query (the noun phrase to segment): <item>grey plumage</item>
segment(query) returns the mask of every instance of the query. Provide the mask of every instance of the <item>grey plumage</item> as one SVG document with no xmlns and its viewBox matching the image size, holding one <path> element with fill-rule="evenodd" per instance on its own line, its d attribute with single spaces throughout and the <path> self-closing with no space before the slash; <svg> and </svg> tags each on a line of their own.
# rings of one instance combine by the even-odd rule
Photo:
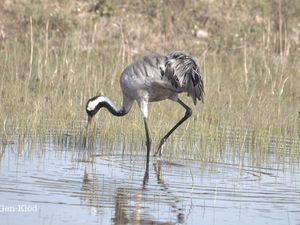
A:
<svg viewBox="0 0 300 225">
<path fill-rule="evenodd" d="M 203 101 L 204 91 L 204 86 L 199 68 L 194 60 L 190 57 L 180 52 L 175 51 L 165 56 L 156 54 L 145 56 L 142 58 L 127 66 L 122 73 L 120 79 L 120 83 L 123 95 L 123 104 L 121 108 L 115 107 L 107 97 L 103 96 L 96 96 L 92 98 L 87 102 L 86 111 L 90 122 L 96 113 L 103 107 L 110 111 L 114 115 L 119 116 L 123 116 L 129 112 L 134 101 L 136 100 L 143 114 L 146 134 L 147 152 L 147 166 L 149 161 L 149 155 L 151 143 L 147 122 L 148 112 L 148 102 L 160 101 L 166 99 L 170 99 L 177 102 L 186 109 L 186 114 L 161 140 L 156 154 L 161 155 L 163 145 L 172 132 L 189 117 L 191 116 L 192 110 L 179 99 L 178 94 L 186 91 L 188 95 L 192 98 L 195 106 L 198 100 Z"/>
<path fill-rule="evenodd" d="M 130 98 L 137 100 L 144 97 L 147 102 L 158 101 L 166 99 L 175 99 L 179 93 L 186 92 L 193 100 L 194 104 L 196 104 L 197 100 L 203 100 L 204 91 L 204 87 L 198 66 L 193 59 L 180 52 L 173 52 L 166 56 L 158 55 L 157 54 L 145 56 L 127 67 L 122 73 L 120 81 L 123 93 Z"/>
</svg>

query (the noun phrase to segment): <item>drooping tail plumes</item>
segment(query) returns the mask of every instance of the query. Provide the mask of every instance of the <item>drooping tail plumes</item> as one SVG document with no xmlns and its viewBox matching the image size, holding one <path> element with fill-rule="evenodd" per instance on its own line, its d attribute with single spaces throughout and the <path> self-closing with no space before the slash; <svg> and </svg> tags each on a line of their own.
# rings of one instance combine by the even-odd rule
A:
<svg viewBox="0 0 300 225">
<path fill-rule="evenodd" d="M 172 85 L 176 88 L 186 88 L 188 95 L 192 97 L 194 103 L 196 106 L 197 100 L 203 101 L 204 89 L 204 85 L 201 76 L 199 68 L 194 60 L 188 56 L 180 52 L 175 51 L 169 54 L 166 61 L 164 75 L 171 81 Z"/>
</svg>

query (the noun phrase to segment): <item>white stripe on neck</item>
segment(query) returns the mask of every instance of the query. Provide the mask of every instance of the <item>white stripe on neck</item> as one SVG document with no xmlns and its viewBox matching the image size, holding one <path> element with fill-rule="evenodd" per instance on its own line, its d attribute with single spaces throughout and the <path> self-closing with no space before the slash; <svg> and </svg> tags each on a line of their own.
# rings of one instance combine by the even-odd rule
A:
<svg viewBox="0 0 300 225">
<path fill-rule="evenodd" d="M 107 99 L 105 96 L 101 96 L 97 97 L 97 98 L 93 100 L 88 103 L 87 110 L 90 111 L 94 110 L 96 107 L 100 102 L 104 102 L 108 100 Z"/>
</svg>

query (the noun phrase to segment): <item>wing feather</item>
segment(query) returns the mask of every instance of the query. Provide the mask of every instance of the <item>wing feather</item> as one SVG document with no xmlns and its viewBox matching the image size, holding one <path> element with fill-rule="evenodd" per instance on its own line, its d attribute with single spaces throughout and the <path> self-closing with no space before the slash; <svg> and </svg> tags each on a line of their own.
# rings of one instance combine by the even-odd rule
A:
<svg viewBox="0 0 300 225">
<path fill-rule="evenodd" d="M 195 106 L 198 100 L 203 101 L 204 91 L 204 86 L 202 78 L 200 72 L 199 68 L 194 60 L 188 56 L 180 52 L 173 52 L 166 56 L 166 62 L 164 75 L 169 79 L 171 83 L 175 88 L 180 90 L 187 91 L 188 95 L 192 98 Z"/>
</svg>

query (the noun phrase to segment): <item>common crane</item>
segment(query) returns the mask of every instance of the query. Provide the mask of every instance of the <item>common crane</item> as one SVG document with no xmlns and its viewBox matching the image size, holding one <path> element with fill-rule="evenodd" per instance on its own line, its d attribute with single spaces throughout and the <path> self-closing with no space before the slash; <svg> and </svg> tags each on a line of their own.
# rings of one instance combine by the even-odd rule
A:
<svg viewBox="0 0 300 225">
<path fill-rule="evenodd" d="M 196 105 L 198 99 L 203 101 L 204 90 L 204 86 L 199 69 L 195 61 L 190 57 L 180 52 L 176 51 L 165 56 L 157 54 L 148 55 L 127 66 L 120 76 L 120 81 L 123 97 L 123 104 L 121 107 L 117 107 L 112 103 L 108 97 L 99 95 L 89 99 L 86 105 L 86 111 L 88 115 L 88 123 L 87 128 L 92 122 L 97 112 L 104 107 L 111 113 L 116 116 L 125 116 L 130 110 L 134 101 L 136 101 L 142 113 L 145 127 L 147 152 L 147 164 L 148 166 L 151 146 L 151 142 L 147 120 L 148 114 L 148 103 L 168 99 L 178 102 L 186 111 L 183 117 L 161 140 L 157 150 L 154 155 L 162 155 L 162 148 L 169 136 L 187 119 L 192 115 L 192 111 L 177 95 L 185 91 L 192 98 L 195 105 Z"/>
</svg>

